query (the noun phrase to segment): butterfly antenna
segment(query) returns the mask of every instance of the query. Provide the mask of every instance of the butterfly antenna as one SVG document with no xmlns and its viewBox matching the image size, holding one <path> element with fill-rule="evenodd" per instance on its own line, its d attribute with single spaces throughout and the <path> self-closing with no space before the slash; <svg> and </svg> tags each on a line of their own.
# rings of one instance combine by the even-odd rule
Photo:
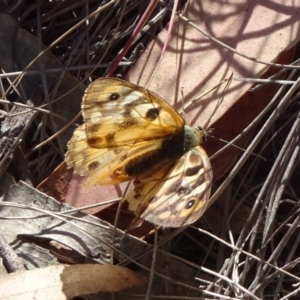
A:
<svg viewBox="0 0 300 300">
<path fill-rule="evenodd" d="M 206 132 L 206 136 L 208 136 L 212 138 L 216 139 L 222 142 L 223 142 L 228 145 L 231 145 L 236 148 L 243 151 L 244 153 L 245 151 L 245 149 L 223 139 L 215 137 L 215 136 L 210 135 L 210 134 L 207 130 Z M 253 153 L 251 154 L 259 158 L 265 160 L 263 161 L 267 161 L 268 160 L 264 157 L 260 155 Z M 214 158 L 214 157 L 222 152 L 222 149 L 221 149 L 218 151 L 210 157 L 210 159 Z"/>
</svg>

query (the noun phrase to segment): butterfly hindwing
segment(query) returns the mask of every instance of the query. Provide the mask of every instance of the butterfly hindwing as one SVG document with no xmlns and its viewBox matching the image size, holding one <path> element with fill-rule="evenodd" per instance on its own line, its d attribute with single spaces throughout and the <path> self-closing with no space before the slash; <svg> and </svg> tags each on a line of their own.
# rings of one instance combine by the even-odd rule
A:
<svg viewBox="0 0 300 300">
<path fill-rule="evenodd" d="M 190 150 L 173 164 L 167 165 L 158 172 L 147 178 L 136 180 L 134 191 L 125 196 L 123 200 L 129 201 L 129 208 L 135 211 L 138 216 L 152 223 L 165 227 L 179 227 L 192 223 L 200 217 L 206 209 L 208 202 L 211 188 L 212 176 L 212 169 L 208 157 L 203 149 L 199 146 Z"/>
<path fill-rule="evenodd" d="M 86 141 L 85 129 L 84 125 L 80 125 L 75 131 L 68 145 L 68 151 L 65 158 L 69 167 L 74 167 L 76 171 L 79 175 L 88 177 L 84 185 L 86 187 L 92 186 L 100 183 L 103 184 L 114 184 L 130 180 L 136 177 L 130 175 L 127 170 L 129 166 L 139 168 L 143 167 L 138 165 L 139 161 L 136 162 L 136 158 L 139 157 L 142 165 L 142 158 L 158 150 L 163 140 L 156 140 L 137 143 L 131 146 L 124 146 L 109 148 L 99 149 L 91 147 L 89 145 Z"/>
</svg>

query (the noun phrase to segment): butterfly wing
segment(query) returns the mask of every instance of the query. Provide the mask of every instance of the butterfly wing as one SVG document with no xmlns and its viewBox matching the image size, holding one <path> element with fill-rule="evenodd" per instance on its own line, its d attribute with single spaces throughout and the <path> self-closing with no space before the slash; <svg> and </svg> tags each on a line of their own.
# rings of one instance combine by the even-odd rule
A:
<svg viewBox="0 0 300 300">
<path fill-rule="evenodd" d="M 113 78 L 101 78 L 91 83 L 87 89 L 83 99 L 82 110 L 85 121 L 85 125 L 87 141 L 90 146 L 98 149 L 128 145 L 132 145 L 140 142 L 158 139 L 172 134 L 184 126 L 184 121 L 180 114 L 176 111 L 160 97 L 156 94 L 141 87 L 119 79 Z"/>
<path fill-rule="evenodd" d="M 198 146 L 189 151 L 174 163 L 167 164 L 162 168 L 150 177 L 139 179 L 135 181 L 135 189 L 121 200 L 127 200 L 129 203 L 129 209 L 135 211 L 137 216 L 157 225 L 165 227 L 179 227 L 193 223 L 203 214 L 207 207 L 212 183 L 212 170 L 209 159 L 202 147 Z"/>
<path fill-rule="evenodd" d="M 123 146 L 110 148 L 98 149 L 90 146 L 86 141 L 86 133 L 85 126 L 81 124 L 74 132 L 73 136 L 68 144 L 68 150 L 65 157 L 68 167 L 74 167 L 76 172 L 77 173 L 82 176 L 88 176 L 87 180 L 84 185 L 86 187 L 92 186 L 98 184 L 115 184 L 124 181 L 130 180 L 134 178 L 134 176 L 129 176 L 126 168 L 129 166 L 141 168 L 135 158 L 139 156 L 141 164 L 143 161 L 143 157 L 147 157 L 149 154 L 154 152 L 161 147 L 162 140 L 157 140 L 142 142 L 129 146 Z"/>
<path fill-rule="evenodd" d="M 206 208 L 210 193 L 212 178 L 212 172 L 209 160 L 203 149 L 198 145 L 201 141 L 203 133 L 197 132 L 184 124 L 182 117 L 170 106 L 156 94 L 138 86 L 119 79 L 108 78 L 96 80 L 88 87 L 85 94 L 82 106 L 85 123 L 76 129 L 68 145 L 68 151 L 66 155 L 66 161 L 69 167 L 74 167 L 77 173 L 88 177 L 85 186 L 91 186 L 97 184 L 112 184 L 136 178 L 134 191 L 126 196 L 125 200 L 129 201 L 130 209 L 135 210 L 136 216 L 164 227 L 178 227 L 192 223 L 202 215 Z"/>
</svg>

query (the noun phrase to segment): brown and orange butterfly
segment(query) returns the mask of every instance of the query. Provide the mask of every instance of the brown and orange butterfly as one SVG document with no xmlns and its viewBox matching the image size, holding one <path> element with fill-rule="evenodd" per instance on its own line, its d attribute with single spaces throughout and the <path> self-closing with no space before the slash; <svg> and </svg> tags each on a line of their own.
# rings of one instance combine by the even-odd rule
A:
<svg viewBox="0 0 300 300">
<path fill-rule="evenodd" d="M 206 208 L 209 199 L 212 182 L 212 170 L 208 156 L 200 145 L 206 137 L 207 132 L 199 127 L 195 128 L 186 125 L 180 114 L 155 93 L 129 82 L 114 78 L 101 78 L 90 84 L 85 93 L 82 105 L 82 111 L 85 123 L 76 129 L 68 145 L 68 150 L 66 154 L 66 161 L 69 167 L 73 167 L 77 173 L 83 176 L 87 176 L 86 187 L 98 184 L 114 184 L 134 179 L 134 190 L 121 199 L 129 201 L 129 209 L 135 212 L 136 216 L 157 225 L 165 227 L 180 227 L 194 222 L 202 215 Z"/>
</svg>

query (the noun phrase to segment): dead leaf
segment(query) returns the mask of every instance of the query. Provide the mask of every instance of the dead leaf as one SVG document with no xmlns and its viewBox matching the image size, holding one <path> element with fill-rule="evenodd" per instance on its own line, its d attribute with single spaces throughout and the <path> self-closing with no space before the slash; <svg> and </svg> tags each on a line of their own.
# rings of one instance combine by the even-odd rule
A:
<svg viewBox="0 0 300 300">
<path fill-rule="evenodd" d="M 45 268 L 28 271 L 13 273 L 1 277 L 0 294 L 0 299 L 10 300 L 27 299 L 58 299 L 69 299 L 79 295 L 90 294 L 101 292 L 116 292 L 137 285 L 143 285 L 147 283 L 147 278 L 125 267 L 110 265 L 85 264 L 66 266 L 61 265 L 51 266 Z"/>
<path fill-rule="evenodd" d="M 81 212 L 75 212 L 70 215 L 76 218 L 65 221 L 65 217 L 53 217 L 53 214 L 62 213 L 68 210 L 72 209 L 72 207 L 62 204 L 22 182 L 15 184 L 9 184 L 7 179 L 6 185 L 8 183 L 9 189 L 3 196 L 1 203 L 0 217 L 2 218 L 1 223 L 1 230 L 8 243 L 17 243 L 20 248 L 24 240 L 33 242 L 39 239 L 44 239 L 53 240 L 63 244 L 85 257 L 85 260 L 94 261 L 93 257 L 100 257 L 99 262 L 105 263 L 109 262 L 109 255 L 110 249 L 108 246 L 112 243 L 111 236 L 112 232 L 107 223 L 101 221 L 97 218 L 87 215 Z M 0 181 L 0 191 L 3 190 L 2 185 Z M 30 256 L 25 258 L 30 260 Z"/>
</svg>

